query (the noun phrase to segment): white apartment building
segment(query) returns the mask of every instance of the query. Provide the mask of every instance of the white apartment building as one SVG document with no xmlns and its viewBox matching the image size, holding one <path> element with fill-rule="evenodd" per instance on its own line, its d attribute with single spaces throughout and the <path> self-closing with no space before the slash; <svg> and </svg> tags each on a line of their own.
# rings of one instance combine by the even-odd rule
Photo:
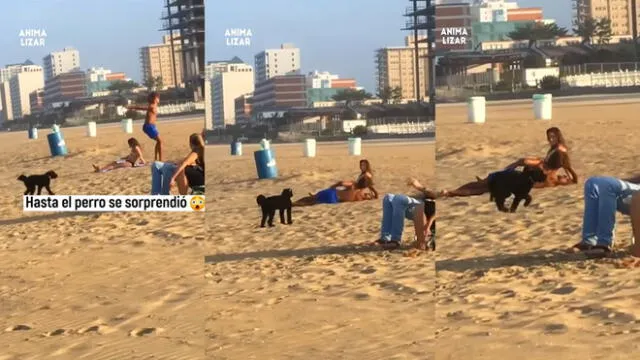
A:
<svg viewBox="0 0 640 360">
<path fill-rule="evenodd" d="M 317 71 L 310 72 L 307 76 L 307 88 L 332 88 L 332 80 L 338 80 L 339 76 L 325 71 L 321 72 Z"/>
<path fill-rule="evenodd" d="M 231 59 L 232 60 L 212 61 L 208 62 L 205 66 L 205 79 L 213 79 L 214 76 L 226 70 L 228 64 L 246 64 L 241 59 L 236 56 Z"/>
<path fill-rule="evenodd" d="M 80 60 L 79 51 L 71 47 L 67 47 L 60 51 L 53 52 L 43 58 L 44 74 L 46 81 L 60 74 L 69 72 L 80 68 Z"/>
<path fill-rule="evenodd" d="M 228 64 L 218 73 L 212 78 L 211 83 L 212 123 L 214 128 L 222 128 L 226 126 L 235 124 L 235 99 L 240 96 L 254 91 L 254 77 L 253 68 L 247 64 L 243 64 L 234 63 Z"/>
<path fill-rule="evenodd" d="M 30 114 L 31 112 L 30 93 L 37 90 L 44 88 L 44 80 L 43 67 L 36 65 L 23 65 L 20 72 L 9 80 L 9 85 L 11 101 L 11 105 L 13 114 L 13 119 L 18 119 Z"/>
<path fill-rule="evenodd" d="M 111 74 L 112 72 L 110 69 L 106 69 L 102 67 L 92 67 L 87 70 L 87 79 L 89 82 L 106 81 L 107 79 L 107 75 Z"/>
<path fill-rule="evenodd" d="M 300 49 L 296 48 L 293 44 L 287 43 L 281 45 L 280 49 L 268 49 L 256 54 L 254 59 L 255 63 L 255 83 L 257 84 L 275 76 L 291 74 L 299 74 L 301 66 L 300 55 Z"/>
<path fill-rule="evenodd" d="M 510 2 L 502 0 L 477 0 L 471 3 L 471 16 L 473 22 L 505 22 L 508 18 L 507 14 L 509 9 L 518 9 L 518 4 L 515 2 Z"/>
<path fill-rule="evenodd" d="M 0 123 L 7 121 L 14 120 L 13 114 L 13 110 L 11 100 L 9 81 L 4 82 L 0 83 Z"/>
</svg>

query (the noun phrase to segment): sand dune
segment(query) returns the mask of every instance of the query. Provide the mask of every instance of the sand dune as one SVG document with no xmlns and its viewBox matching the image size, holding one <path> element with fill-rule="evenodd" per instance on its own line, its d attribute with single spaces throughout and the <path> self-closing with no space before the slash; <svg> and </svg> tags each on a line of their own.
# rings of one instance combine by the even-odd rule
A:
<svg viewBox="0 0 640 360">
<path fill-rule="evenodd" d="M 346 144 L 319 144 L 317 158 L 303 158 L 301 144 L 274 146 L 280 173 L 279 180 L 257 181 L 253 156 L 254 146 L 245 146 L 243 157 L 231 157 L 227 146 L 210 147 L 207 154 L 209 161 L 207 180 L 213 196 L 208 196 L 207 233 L 212 245 L 208 252 L 205 276 L 208 282 L 204 295 L 207 309 L 206 333 L 207 359 L 433 359 L 433 296 L 434 278 L 433 255 L 427 254 L 413 258 L 405 257 L 403 251 L 381 252 L 361 244 L 378 239 L 381 210 L 380 200 L 352 204 L 322 205 L 306 208 L 294 208 L 292 226 L 278 224 L 273 229 L 258 229 L 260 215 L 255 198 L 259 193 L 276 194 L 286 187 L 292 187 L 296 198 L 324 188 L 341 179 L 351 179 L 357 175 L 359 158 L 369 158 L 375 170 L 377 187 L 380 192 L 410 192 L 405 182 L 407 177 L 414 176 L 429 184 L 433 179 L 434 145 L 426 143 L 389 144 L 364 143 L 362 157 L 348 156 Z M 412 224 L 407 221 L 404 238 L 408 244 L 412 238 Z"/>
<path fill-rule="evenodd" d="M 618 215 L 617 244 L 619 251 L 613 259 L 592 260 L 580 255 L 568 255 L 561 251 L 580 240 L 582 213 L 582 184 L 589 175 L 628 176 L 637 171 L 637 149 L 640 126 L 636 115 L 640 109 L 639 104 L 591 104 L 569 103 L 554 105 L 553 121 L 534 121 L 530 105 L 487 106 L 487 124 L 466 124 L 466 107 L 454 107 L 438 109 L 437 174 L 439 188 L 452 188 L 496 170 L 525 155 L 543 156 L 546 150 L 545 128 L 559 126 L 569 141 L 573 164 L 580 177 L 579 185 L 532 191 L 534 201 L 530 208 L 520 208 L 516 214 L 499 214 L 487 196 L 443 200 L 439 202 L 440 224 L 437 270 L 438 281 L 436 313 L 438 328 L 436 338 L 439 359 L 522 359 L 533 360 L 554 358 L 571 359 L 630 359 L 639 346 L 635 343 L 640 329 L 639 310 L 640 293 L 637 289 L 638 270 L 620 269 L 620 260 L 630 239 L 630 226 L 627 218 Z"/>
<path fill-rule="evenodd" d="M 53 182 L 53 190 L 58 194 L 147 194 L 151 188 L 149 168 L 122 170 L 101 174 L 91 173 L 92 162 L 109 162 L 127 153 L 126 141 L 129 136 L 116 127 L 98 128 L 98 138 L 86 138 L 84 129 L 63 129 L 70 154 L 67 158 L 50 159 L 44 130 L 37 141 L 27 139 L 26 133 L 5 133 L 0 135 L 0 161 L 4 165 L 0 174 L 0 309 L 0 359 L 194 359 L 202 356 L 202 327 L 203 315 L 200 310 L 202 281 L 202 251 L 204 214 L 182 213 L 69 214 L 37 213 L 26 215 L 22 213 L 21 193 L 25 188 L 15 179 L 20 173 L 37 174 L 53 169 L 61 176 Z M 167 143 L 167 159 L 181 159 L 188 151 L 188 135 L 201 130 L 203 119 L 177 123 L 160 123 L 159 128 Z M 147 158 L 153 159 L 152 144 L 136 125 L 133 135 L 141 141 Z"/>
</svg>

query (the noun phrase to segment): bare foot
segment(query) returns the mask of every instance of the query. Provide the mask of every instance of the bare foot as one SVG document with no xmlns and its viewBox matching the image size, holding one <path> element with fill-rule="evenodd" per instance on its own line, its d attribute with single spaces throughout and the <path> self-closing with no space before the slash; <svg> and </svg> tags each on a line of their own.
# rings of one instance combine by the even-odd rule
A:
<svg viewBox="0 0 640 360">
<path fill-rule="evenodd" d="M 93 167 L 95 172 L 100 172 L 100 169 L 98 165 L 94 164 L 92 164 L 92 168 Z"/>
<path fill-rule="evenodd" d="M 445 190 L 441 190 L 438 194 L 438 198 L 440 198 L 445 197 L 445 198 L 449 196 L 450 194 L 448 190 L 444 189 Z"/>
</svg>

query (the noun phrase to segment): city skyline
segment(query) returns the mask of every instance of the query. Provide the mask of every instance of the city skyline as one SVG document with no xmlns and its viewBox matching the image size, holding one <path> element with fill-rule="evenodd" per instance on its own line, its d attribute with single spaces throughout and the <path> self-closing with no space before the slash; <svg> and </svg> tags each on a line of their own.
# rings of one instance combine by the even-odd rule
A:
<svg viewBox="0 0 640 360">
<path fill-rule="evenodd" d="M 147 45 L 161 43 L 164 32 L 159 31 L 161 26 L 162 1 L 155 1 L 156 5 L 150 6 L 150 1 L 116 0 L 108 3 L 100 2 L 89 2 L 77 0 L 63 0 L 45 2 L 29 0 L 17 3 L 11 2 L 4 5 L 0 18 L 0 30 L 5 35 L 0 38 L 0 67 L 30 60 L 35 64 L 42 66 L 44 57 L 54 51 L 58 51 L 71 46 L 80 52 L 80 69 L 85 71 L 91 67 L 103 67 L 116 72 L 123 72 L 134 81 L 141 82 L 140 48 Z M 19 32 L 25 29 L 41 29 L 46 32 L 45 47 L 21 47 Z M 73 20 L 69 19 L 69 14 L 73 14 Z M 74 26 L 69 26 L 72 20 Z"/>
<path fill-rule="evenodd" d="M 358 85 L 375 95 L 376 89 L 376 80 L 375 51 L 380 48 L 396 46 L 404 46 L 404 38 L 411 33 L 403 30 L 408 19 L 403 16 L 405 9 L 412 4 L 408 1 L 393 2 L 382 0 L 352 0 L 346 3 L 335 0 L 330 0 L 320 3 L 303 3 L 291 0 L 274 0 L 266 4 L 260 3 L 248 8 L 242 3 L 224 3 L 217 7 L 208 7 L 206 15 L 206 62 L 232 59 L 235 55 L 249 65 L 254 66 L 254 55 L 266 49 L 277 49 L 284 43 L 291 43 L 300 49 L 301 69 L 304 75 L 314 70 L 326 71 L 344 78 L 355 78 Z M 225 35 L 226 29 L 250 29 L 252 33 L 251 46 L 227 46 Z M 371 26 L 352 26 L 361 23 L 364 18 Z"/>
<path fill-rule="evenodd" d="M 519 7 L 540 7 L 543 11 L 543 15 L 545 19 L 554 19 L 558 25 L 564 27 L 571 32 L 573 28 L 572 21 L 573 23 L 574 12 L 572 8 L 572 1 L 556 2 L 552 0 L 517 0 Z"/>
</svg>

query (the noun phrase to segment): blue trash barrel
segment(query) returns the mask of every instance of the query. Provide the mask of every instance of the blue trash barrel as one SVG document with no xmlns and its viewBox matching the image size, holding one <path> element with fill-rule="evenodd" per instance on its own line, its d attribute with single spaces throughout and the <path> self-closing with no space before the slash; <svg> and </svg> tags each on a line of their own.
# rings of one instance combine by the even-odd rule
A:
<svg viewBox="0 0 640 360">
<path fill-rule="evenodd" d="M 51 154 L 52 157 L 58 156 L 62 156 L 67 155 L 68 151 L 63 137 L 61 132 L 54 132 L 46 136 L 48 141 Z"/>
<path fill-rule="evenodd" d="M 231 145 L 231 155 L 234 156 L 241 156 L 242 154 L 242 143 L 240 142 L 232 142 Z"/>
<path fill-rule="evenodd" d="M 255 151 L 254 155 L 258 176 L 259 179 L 267 179 L 276 178 L 278 175 L 278 171 L 276 165 L 275 157 L 272 149 L 268 149 L 264 150 Z"/>
<path fill-rule="evenodd" d="M 38 137 L 38 129 L 36 128 L 30 128 L 28 132 L 28 138 L 31 139 L 37 139 Z"/>
</svg>

